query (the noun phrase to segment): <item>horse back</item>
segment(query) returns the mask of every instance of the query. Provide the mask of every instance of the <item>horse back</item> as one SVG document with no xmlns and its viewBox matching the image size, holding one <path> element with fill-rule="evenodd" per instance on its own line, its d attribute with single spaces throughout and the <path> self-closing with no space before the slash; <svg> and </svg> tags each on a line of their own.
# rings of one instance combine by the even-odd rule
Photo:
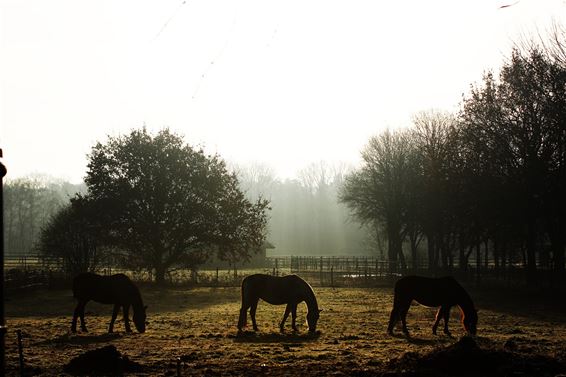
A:
<svg viewBox="0 0 566 377">
<path fill-rule="evenodd" d="M 400 279 L 395 285 L 395 301 L 408 302 L 414 300 L 423 305 L 433 307 L 445 305 L 457 305 L 468 295 L 463 288 L 455 279 L 451 277 L 431 278 L 419 276 L 407 276 Z"/>
<path fill-rule="evenodd" d="M 298 303 L 303 301 L 307 298 L 309 290 L 312 290 L 308 284 L 303 279 L 296 275 L 289 275 L 281 277 L 273 276 L 265 274 L 255 274 L 245 277 L 242 283 L 242 292 L 243 298 L 252 300 L 259 298 L 271 304 L 276 305 L 291 303 Z"/>
<path fill-rule="evenodd" d="M 80 300 L 91 300 L 105 304 L 127 304 L 132 302 L 137 294 L 139 297 L 139 290 L 127 276 L 123 274 L 117 274 L 109 276 L 103 276 L 92 273 L 81 273 L 74 278 L 73 283 L 73 296 Z"/>
</svg>

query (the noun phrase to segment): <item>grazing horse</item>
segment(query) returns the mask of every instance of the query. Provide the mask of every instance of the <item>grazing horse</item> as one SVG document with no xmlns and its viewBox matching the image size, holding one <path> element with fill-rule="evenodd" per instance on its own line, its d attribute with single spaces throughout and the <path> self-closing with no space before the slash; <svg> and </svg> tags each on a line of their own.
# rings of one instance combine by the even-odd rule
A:
<svg viewBox="0 0 566 377">
<path fill-rule="evenodd" d="M 309 332 L 314 333 L 316 329 L 317 322 L 319 318 L 319 310 L 316 298 L 311 286 L 297 275 L 291 275 L 279 277 L 263 274 L 253 274 L 243 279 L 241 288 L 242 300 L 242 305 L 240 311 L 238 326 L 240 332 L 246 324 L 246 319 L 247 311 L 249 308 L 254 331 L 258 331 L 255 316 L 259 298 L 271 304 L 276 305 L 287 304 L 285 312 L 282 320 L 280 324 L 280 329 L 283 333 L 285 324 L 290 312 L 292 315 L 292 327 L 294 331 L 298 331 L 296 324 L 296 312 L 298 304 L 304 301 L 308 307 L 307 320 L 309 328 Z"/>
<path fill-rule="evenodd" d="M 436 330 L 441 319 L 444 319 L 444 333 L 450 335 L 448 324 L 451 306 L 459 305 L 462 315 L 462 323 L 466 331 L 471 335 L 476 335 L 478 317 L 477 312 L 469 295 L 461 285 L 452 277 L 431 278 L 418 276 L 406 276 L 396 282 L 394 292 L 394 302 L 390 317 L 388 328 L 388 333 L 392 336 L 394 327 L 398 320 L 401 319 L 404 333 L 409 336 L 408 330 L 406 324 L 406 316 L 413 299 L 423 305 L 431 307 L 440 307 L 436 315 L 435 323 L 432 328 L 432 332 L 436 335 Z"/>
<path fill-rule="evenodd" d="M 146 318 L 146 308 L 143 304 L 139 289 L 134 284 L 125 274 L 117 274 L 109 276 L 103 276 L 92 273 L 81 273 L 73 279 L 73 295 L 78 301 L 72 320 L 71 331 L 76 332 L 77 317 L 80 316 L 81 330 L 86 332 L 87 330 L 84 319 L 85 304 L 91 300 L 104 304 L 114 304 L 113 312 L 108 331 L 109 333 L 113 333 L 113 327 L 120 308 L 123 307 L 123 312 L 126 332 L 131 332 L 129 320 L 129 309 L 131 305 L 133 309 L 133 321 L 136 328 L 140 333 L 145 332 Z"/>
</svg>

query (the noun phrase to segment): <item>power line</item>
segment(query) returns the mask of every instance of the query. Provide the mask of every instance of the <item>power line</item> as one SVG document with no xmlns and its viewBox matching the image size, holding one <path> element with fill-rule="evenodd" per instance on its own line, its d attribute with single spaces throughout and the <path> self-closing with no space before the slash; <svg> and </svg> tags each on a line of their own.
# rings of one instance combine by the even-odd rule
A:
<svg viewBox="0 0 566 377">
<path fill-rule="evenodd" d="M 183 0 L 179 5 L 174 12 L 169 18 L 163 25 L 157 34 L 156 33 L 155 39 L 157 39 L 177 14 L 180 10 L 182 6 L 186 4 L 187 0 Z"/>
</svg>

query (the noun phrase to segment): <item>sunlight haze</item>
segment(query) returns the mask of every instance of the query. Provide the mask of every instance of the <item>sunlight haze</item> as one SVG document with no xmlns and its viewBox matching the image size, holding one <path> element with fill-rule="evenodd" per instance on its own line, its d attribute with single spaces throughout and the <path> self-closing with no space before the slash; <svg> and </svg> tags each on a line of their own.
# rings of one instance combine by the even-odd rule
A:
<svg viewBox="0 0 566 377">
<path fill-rule="evenodd" d="M 0 4 L 0 138 L 10 179 L 38 172 L 78 182 L 86 175 L 87 155 L 94 143 L 145 125 L 152 131 L 167 127 L 185 136 L 186 141 L 240 164 L 260 161 L 272 167 L 280 178 L 294 177 L 299 169 L 314 161 L 358 163 L 359 152 L 370 137 L 387 128 L 407 126 L 413 113 L 432 108 L 454 112 L 472 83 L 479 82 L 487 69 L 497 70 L 516 42 L 536 29 L 544 34 L 553 20 L 564 22 L 566 4 L 559 0 L 506 2 L 491 0 L 433 1 L 269 1 L 175 0 L 149 1 L 3 0 Z"/>
</svg>

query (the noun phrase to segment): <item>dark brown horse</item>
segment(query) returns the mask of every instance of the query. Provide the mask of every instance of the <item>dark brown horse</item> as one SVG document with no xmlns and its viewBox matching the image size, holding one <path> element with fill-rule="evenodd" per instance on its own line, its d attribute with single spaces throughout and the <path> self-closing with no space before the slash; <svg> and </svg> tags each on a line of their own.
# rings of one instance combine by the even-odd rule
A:
<svg viewBox="0 0 566 377">
<path fill-rule="evenodd" d="M 478 317 L 477 312 L 469 295 L 461 285 L 452 277 L 432 278 L 417 276 L 408 276 L 402 278 L 396 282 L 394 293 L 394 302 L 390 317 L 388 328 L 388 333 L 392 336 L 394 327 L 399 319 L 402 321 L 403 331 L 407 336 L 409 335 L 406 323 L 406 316 L 412 301 L 414 300 L 423 305 L 431 307 L 440 307 L 436 315 L 436 319 L 431 331 L 436 335 L 436 330 L 441 319 L 444 319 L 444 333 L 450 335 L 448 324 L 451 307 L 456 305 L 460 307 L 462 315 L 462 322 L 465 329 L 470 335 L 476 335 Z"/>
<path fill-rule="evenodd" d="M 86 303 L 91 300 L 104 304 L 114 304 L 112 316 L 109 327 L 108 332 L 112 334 L 115 321 L 121 306 L 123 311 L 126 332 L 131 332 L 129 320 L 129 309 L 131 305 L 133 309 L 133 321 L 136 328 L 141 334 L 145 331 L 146 321 L 146 308 L 143 304 L 139 289 L 134 284 L 125 274 L 119 274 L 108 276 L 103 276 L 92 273 L 81 273 L 74 278 L 73 283 L 73 295 L 78 301 L 73 316 L 71 328 L 72 333 L 76 332 L 77 317 L 80 316 L 81 330 L 87 332 L 84 317 L 84 312 Z"/>
<path fill-rule="evenodd" d="M 246 324 L 246 319 L 247 311 L 249 308 L 254 331 L 258 331 L 255 316 L 259 298 L 271 304 L 276 305 L 286 304 L 286 310 L 280 325 L 280 330 L 284 332 L 284 325 L 290 313 L 292 314 L 292 329 L 297 332 L 296 321 L 296 312 L 298 304 L 304 301 L 308 307 L 307 320 L 309 328 L 309 332 L 314 333 L 315 331 L 320 312 L 315 295 L 310 285 L 298 276 L 294 275 L 279 277 L 263 274 L 254 274 L 244 278 L 241 289 L 242 301 L 238 325 L 238 330 L 241 331 Z"/>
</svg>

